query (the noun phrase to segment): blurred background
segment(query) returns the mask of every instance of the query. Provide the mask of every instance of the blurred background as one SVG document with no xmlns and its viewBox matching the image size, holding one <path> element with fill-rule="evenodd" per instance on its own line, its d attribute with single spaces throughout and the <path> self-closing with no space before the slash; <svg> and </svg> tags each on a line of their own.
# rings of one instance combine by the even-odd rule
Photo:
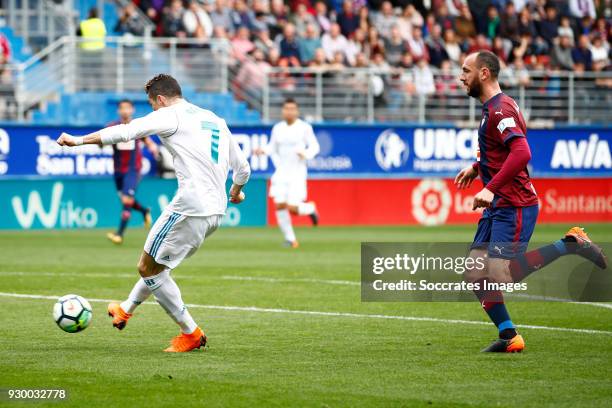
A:
<svg viewBox="0 0 612 408">
<path fill-rule="evenodd" d="M 276 223 L 265 192 L 273 167 L 268 157 L 251 155 L 252 150 L 268 142 L 271 126 L 280 119 L 281 102 L 290 96 L 299 103 L 303 118 L 313 123 L 322 151 L 310 163 L 309 198 L 318 202 L 322 225 L 437 225 L 475 222 L 480 214 L 471 212 L 471 199 L 481 186 L 459 192 L 451 182 L 457 171 L 475 160 L 477 128 L 481 115 L 480 102 L 466 96 L 457 79 L 463 59 L 472 51 L 491 49 L 502 61 L 500 80 L 503 91 L 515 99 L 527 121 L 533 158 L 530 167 L 541 201 L 542 222 L 612 222 L 612 173 L 610 117 L 612 106 L 610 51 L 612 4 L 610 0 L 543 1 L 539 0 L 314 1 L 242 0 L 132 0 L 1 0 L 0 23 L 0 229 L 112 227 L 120 207 L 112 184 L 112 148 L 85 147 L 69 152 L 53 144 L 61 130 L 83 135 L 117 119 L 117 101 L 127 97 L 135 103 L 137 117 L 151 111 L 142 87 L 148 78 L 160 72 L 170 73 L 180 81 L 186 99 L 225 118 L 251 162 L 254 176 L 246 191 L 250 200 L 229 210 L 226 225 L 266 225 Z M 169 158 L 163 152 L 156 158 L 145 151 L 144 178 L 137 196 L 153 205 L 156 216 L 171 198 L 176 187 Z"/>
</svg>

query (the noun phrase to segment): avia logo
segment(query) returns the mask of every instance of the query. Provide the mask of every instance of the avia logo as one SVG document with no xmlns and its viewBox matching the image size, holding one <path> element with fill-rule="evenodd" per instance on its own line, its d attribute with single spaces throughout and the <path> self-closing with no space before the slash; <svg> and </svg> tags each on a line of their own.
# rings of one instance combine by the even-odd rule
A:
<svg viewBox="0 0 612 408">
<path fill-rule="evenodd" d="M 588 140 L 558 140 L 555 144 L 551 160 L 551 167 L 554 169 L 562 168 L 563 169 L 596 169 L 603 168 L 608 169 L 612 168 L 612 159 L 609 144 L 607 140 L 600 140 L 597 134 L 591 134 Z"/>
<path fill-rule="evenodd" d="M 448 218 L 452 202 L 451 194 L 444 180 L 440 179 L 424 179 L 416 186 L 412 192 L 412 213 L 415 219 L 420 223 L 424 225 L 439 225 L 444 223 Z"/>
<path fill-rule="evenodd" d="M 375 157 L 378 164 L 383 170 L 387 171 L 393 168 L 399 168 L 407 162 L 409 154 L 408 144 L 392 129 L 387 129 L 380 134 L 375 144 Z"/>
<path fill-rule="evenodd" d="M 20 196 L 13 196 L 11 201 L 15 216 L 21 227 L 25 229 L 30 229 L 37 218 L 44 228 L 52 228 L 57 227 L 66 228 L 95 227 L 97 224 L 98 216 L 96 211 L 92 208 L 82 208 L 74 205 L 72 200 L 62 201 L 64 187 L 62 183 L 57 182 L 53 185 L 51 193 L 50 202 L 48 210 L 44 207 L 40 192 L 35 189 L 29 193 L 26 207 Z"/>
</svg>

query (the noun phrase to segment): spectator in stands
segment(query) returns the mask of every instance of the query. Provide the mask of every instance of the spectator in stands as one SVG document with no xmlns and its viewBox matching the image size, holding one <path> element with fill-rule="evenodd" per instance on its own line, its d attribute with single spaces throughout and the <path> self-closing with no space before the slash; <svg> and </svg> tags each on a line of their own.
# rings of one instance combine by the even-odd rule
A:
<svg viewBox="0 0 612 408">
<path fill-rule="evenodd" d="M 413 71 L 416 93 L 423 96 L 430 95 L 435 93 L 435 83 L 433 73 L 430 68 L 425 59 L 420 59 L 417 64 Z"/>
<path fill-rule="evenodd" d="M 317 1 L 315 4 L 315 18 L 317 23 L 319 27 L 319 31 L 322 33 L 327 33 L 331 28 L 332 22 L 329 17 L 326 3 L 323 1 Z"/>
<path fill-rule="evenodd" d="M 316 21 L 313 15 L 309 13 L 306 4 L 302 3 L 298 5 L 296 12 L 291 19 L 296 29 L 298 37 L 303 37 L 305 34 L 306 26 L 310 24 L 316 24 Z"/>
<path fill-rule="evenodd" d="M 597 34 L 593 39 L 590 49 L 592 57 L 592 69 L 595 71 L 602 71 L 606 69 L 609 64 L 609 49 L 605 46 L 601 36 Z"/>
<path fill-rule="evenodd" d="M 308 66 L 316 71 L 321 72 L 325 72 L 329 69 L 329 65 L 327 62 L 327 58 L 325 52 L 321 47 L 315 50 L 313 59 L 309 62 Z"/>
<path fill-rule="evenodd" d="M 373 55 L 378 54 L 384 54 L 384 45 L 383 41 L 380 37 L 377 30 L 374 26 L 371 26 L 368 32 L 365 51 L 367 56 L 372 60 Z"/>
<path fill-rule="evenodd" d="M 234 29 L 238 29 L 240 27 L 246 27 L 251 31 L 254 27 L 255 16 L 252 10 L 251 11 L 244 0 L 234 0 L 234 7 L 230 14 L 232 22 Z"/>
<path fill-rule="evenodd" d="M 256 31 L 256 37 L 254 43 L 255 47 L 261 50 L 267 56 L 272 48 L 276 48 L 276 44 L 270 37 L 270 31 L 266 28 Z"/>
<path fill-rule="evenodd" d="M 257 98 L 261 97 L 262 92 L 266 76 L 270 68 L 270 64 L 265 61 L 265 55 L 261 49 L 254 49 L 251 54 L 252 58 L 250 59 L 246 59 L 244 64 L 242 65 L 236 78 L 236 81 L 241 84 L 249 95 Z"/>
<path fill-rule="evenodd" d="M 436 23 L 440 25 L 443 31 L 454 28 L 454 18 L 449 14 L 448 7 L 446 3 L 441 3 L 435 11 Z"/>
<path fill-rule="evenodd" d="M 400 20 L 405 20 L 409 22 L 411 26 L 418 26 L 423 27 L 425 23 L 423 17 L 415 7 L 412 3 L 408 3 L 404 8 Z"/>
<path fill-rule="evenodd" d="M 341 29 L 341 33 L 347 38 L 351 38 L 355 31 L 359 26 L 360 18 L 355 12 L 354 6 L 352 1 L 348 0 L 344 0 L 342 4 L 342 11 L 338 14 L 337 21 Z"/>
<path fill-rule="evenodd" d="M 467 40 L 476 36 L 476 30 L 472 16 L 470 10 L 467 5 L 463 5 L 460 9 L 460 14 L 455 20 L 455 32 L 458 39 L 459 43 L 465 43 Z"/>
<path fill-rule="evenodd" d="M 298 42 L 299 46 L 299 51 L 300 59 L 303 64 L 307 65 L 313 60 L 315 55 L 315 51 L 322 46 L 320 37 L 318 35 L 317 28 L 314 23 L 309 23 L 305 29 L 305 33 L 303 37 L 299 38 Z"/>
<path fill-rule="evenodd" d="M 140 0 L 139 4 L 139 8 L 147 15 L 149 19 L 158 24 L 161 20 L 162 13 L 165 6 L 166 0 Z"/>
<path fill-rule="evenodd" d="M 427 47 L 429 58 L 429 62 L 433 65 L 437 67 L 441 67 L 443 61 L 449 60 L 449 56 L 446 51 L 444 42 L 441 36 L 442 30 L 439 24 L 436 23 L 432 28 L 430 34 L 425 41 Z"/>
<path fill-rule="evenodd" d="M 402 56 L 408 49 L 408 43 L 402 38 L 400 30 L 398 26 L 394 25 L 391 29 L 391 34 L 389 38 L 384 40 L 384 45 L 386 57 L 387 62 L 392 66 L 398 66 Z"/>
<path fill-rule="evenodd" d="M 239 61 L 244 61 L 248 53 L 249 53 L 256 47 L 250 39 L 250 30 L 245 26 L 238 28 L 236 35 L 231 41 L 232 52 L 234 57 Z"/>
<path fill-rule="evenodd" d="M 455 36 L 455 32 L 451 29 L 447 29 L 444 33 L 444 47 L 445 51 L 452 63 L 456 66 L 460 66 L 460 60 L 462 52 L 460 47 Z"/>
<path fill-rule="evenodd" d="M 398 23 L 398 19 L 394 12 L 392 4 L 390 1 L 384 1 L 381 6 L 381 10 L 375 17 L 374 21 L 374 25 L 382 38 L 389 38 L 391 34 L 391 28 Z"/>
<path fill-rule="evenodd" d="M 444 98 L 445 96 L 449 95 L 454 92 L 457 91 L 458 85 L 456 78 L 456 74 L 453 73 L 452 68 L 452 63 L 448 60 L 443 60 L 440 66 L 440 71 L 439 75 L 435 79 L 435 86 L 437 94 Z"/>
<path fill-rule="evenodd" d="M 507 64 L 511 45 L 508 47 L 505 42 L 510 40 L 504 40 L 502 37 L 498 36 L 493 39 L 492 46 L 492 50 L 494 54 L 498 57 L 503 68 Z"/>
<path fill-rule="evenodd" d="M 89 10 L 88 18 L 80 22 L 79 27 L 77 30 L 77 35 L 82 37 L 83 40 L 80 45 L 81 49 L 92 52 L 104 50 L 105 46 L 106 28 L 104 22 L 98 16 L 98 11 L 95 7 Z"/>
<path fill-rule="evenodd" d="M 358 14 L 359 18 L 359 26 L 363 31 L 367 33 L 369 29 L 372 24 L 371 22 L 370 15 L 368 7 L 361 7 Z"/>
<path fill-rule="evenodd" d="M 226 5 L 226 0 L 216 0 L 214 8 L 209 14 L 215 28 L 218 27 L 223 27 L 225 31 L 228 35 L 232 34 L 234 31 L 233 23 L 230 10 Z"/>
<path fill-rule="evenodd" d="M 476 31 L 479 34 L 486 34 L 487 24 L 487 8 L 491 0 L 467 0 L 467 4 L 469 8 L 470 14 L 472 16 Z"/>
<path fill-rule="evenodd" d="M 349 39 L 345 54 L 347 58 L 348 63 L 352 66 L 357 65 L 357 58 L 358 54 L 365 54 L 366 48 L 366 32 L 362 28 L 358 28 L 354 33 L 352 39 Z"/>
<path fill-rule="evenodd" d="M 188 36 L 201 39 L 211 38 L 213 33 L 213 23 L 210 17 L 202 5 L 196 0 L 191 0 L 188 7 L 183 16 L 183 24 Z"/>
<path fill-rule="evenodd" d="M 573 45 L 574 41 L 574 31 L 571 26 L 571 22 L 569 17 L 567 16 L 561 16 L 559 26 L 557 30 L 558 34 L 558 36 L 565 36 L 569 37 Z"/>
<path fill-rule="evenodd" d="M 333 60 L 335 52 L 340 51 L 344 52 L 348 44 L 347 40 L 341 33 L 340 27 L 337 23 L 333 23 L 330 28 L 329 32 L 323 35 L 321 40 L 322 46 L 329 61 Z"/>
<path fill-rule="evenodd" d="M 530 84 L 531 80 L 528 69 L 525 66 L 524 61 L 520 58 L 514 58 L 513 63 L 508 66 L 504 72 L 504 78 L 506 78 L 506 82 L 505 85 L 509 87 L 520 87 L 518 86 L 526 87 Z"/>
<path fill-rule="evenodd" d="M 612 37 L 612 26 L 610 26 L 604 17 L 599 17 L 595 22 L 593 29 L 593 34 L 598 35 L 603 39 L 604 43 L 608 43 L 607 39 Z"/>
<path fill-rule="evenodd" d="M 539 35 L 534 22 L 529 8 L 525 7 L 521 11 L 519 15 L 518 28 L 519 41 L 521 36 L 527 35 L 533 38 L 535 38 Z M 514 43 L 515 45 L 518 41 Z"/>
<path fill-rule="evenodd" d="M 113 31 L 120 34 L 130 34 L 136 36 L 143 36 L 145 28 L 143 20 L 139 17 L 136 11 L 136 6 L 132 3 L 128 3 L 122 10 L 119 19 L 116 24 Z"/>
<path fill-rule="evenodd" d="M 565 70 L 573 70 L 574 62 L 572 56 L 572 43 L 570 37 L 566 35 L 562 35 L 556 40 L 552 50 L 551 59 L 551 63 L 554 68 L 559 68 Z"/>
<path fill-rule="evenodd" d="M 573 48 L 571 53 L 574 64 L 574 69 L 576 69 L 577 64 L 580 64 L 585 70 L 590 71 L 592 68 L 592 54 L 590 48 L 590 44 L 589 37 L 585 34 L 579 35 L 577 46 Z"/>
<path fill-rule="evenodd" d="M 592 19 L 596 19 L 596 12 L 595 7 L 594 0 L 569 0 L 569 8 L 572 16 L 577 19 L 581 20 L 585 17 L 589 17 Z"/>
<path fill-rule="evenodd" d="M 398 68 L 406 70 L 407 69 L 412 69 L 414 66 L 414 61 L 412 57 L 412 54 L 408 51 L 406 51 L 402 56 L 398 65 Z"/>
<path fill-rule="evenodd" d="M 553 44 L 553 40 L 558 36 L 558 30 L 559 20 L 556 7 L 548 3 L 545 7 L 545 15 L 541 19 L 539 25 L 539 33 L 541 37 L 545 40 L 550 48 Z"/>
<path fill-rule="evenodd" d="M 282 33 L 283 28 L 289 21 L 289 16 L 287 8 L 282 0 L 271 0 L 270 7 L 273 23 L 269 25 L 270 32 L 271 38 L 275 38 Z"/>
<path fill-rule="evenodd" d="M 183 16 L 185 12 L 182 1 L 180 0 L 172 0 L 169 8 L 165 9 L 162 16 L 162 35 L 168 37 L 175 37 L 182 38 L 186 37 L 186 31 L 183 22 Z"/>
<path fill-rule="evenodd" d="M 487 7 L 485 36 L 491 40 L 496 37 L 499 33 L 500 29 L 500 19 L 498 11 L 496 7 L 492 5 Z"/>
<path fill-rule="evenodd" d="M 298 40 L 296 34 L 296 29 L 294 25 L 290 23 L 285 25 L 282 36 L 280 36 L 279 43 L 279 48 L 281 60 L 281 65 L 285 60 L 287 65 L 288 66 L 298 67 L 301 66 L 300 59 L 300 54 Z"/>
<path fill-rule="evenodd" d="M 408 45 L 411 52 L 414 60 L 418 62 L 419 60 L 424 59 L 429 62 L 429 56 L 427 47 L 422 37 L 422 30 L 420 26 L 414 26 L 412 32 L 412 37 L 408 41 Z"/>
<path fill-rule="evenodd" d="M 0 33 L 0 83 L 6 83 L 10 82 L 10 71 L 8 65 L 11 59 L 11 50 L 9 41 L 3 33 Z"/>
<path fill-rule="evenodd" d="M 503 37 L 513 41 L 514 43 L 518 42 L 520 37 L 519 32 L 519 15 L 516 10 L 514 3 L 510 0 L 506 5 L 500 19 L 500 27 L 499 34 Z"/>
</svg>

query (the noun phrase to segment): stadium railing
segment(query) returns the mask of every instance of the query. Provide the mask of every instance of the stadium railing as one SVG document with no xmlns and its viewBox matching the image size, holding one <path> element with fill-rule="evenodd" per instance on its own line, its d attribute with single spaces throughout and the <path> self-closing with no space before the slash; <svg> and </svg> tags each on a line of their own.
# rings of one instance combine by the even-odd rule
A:
<svg viewBox="0 0 612 408">
<path fill-rule="evenodd" d="M 345 122 L 407 122 L 420 123 L 431 122 L 455 124 L 474 124 L 480 117 L 480 104 L 472 98 L 468 99 L 458 80 L 460 70 L 416 69 L 345 68 L 338 70 L 327 68 L 275 68 L 269 68 L 256 83 L 262 86 L 232 83 L 232 89 L 237 96 L 242 98 L 253 108 L 260 111 L 265 122 L 272 122 L 279 119 L 283 100 L 288 97 L 294 98 L 300 105 L 302 113 L 312 121 Z M 609 120 L 609 113 L 612 109 L 612 72 L 594 72 L 524 71 L 518 74 L 506 69 L 500 76 L 500 83 L 504 92 L 515 98 L 530 125 L 546 127 L 556 124 L 606 124 Z"/>
<path fill-rule="evenodd" d="M 180 81 L 187 92 L 217 92 L 224 93 L 228 91 L 229 57 L 229 44 L 223 40 L 213 40 L 203 41 L 191 39 L 141 37 L 106 37 L 104 49 L 92 51 L 83 49 L 80 45 L 87 40 L 72 36 L 64 36 L 48 46 L 22 63 L 12 66 L 12 72 L 16 104 L 16 120 L 25 120 L 29 111 L 49 101 L 57 101 L 62 93 L 87 92 L 112 92 L 117 93 L 142 92 L 144 81 L 157 73 L 164 72 L 170 73 Z"/>
</svg>

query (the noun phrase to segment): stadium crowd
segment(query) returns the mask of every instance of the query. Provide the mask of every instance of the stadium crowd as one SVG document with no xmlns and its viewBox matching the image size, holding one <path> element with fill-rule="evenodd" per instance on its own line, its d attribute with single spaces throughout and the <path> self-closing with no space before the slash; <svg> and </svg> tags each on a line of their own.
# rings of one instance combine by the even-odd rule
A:
<svg viewBox="0 0 612 408">
<path fill-rule="evenodd" d="M 417 66 L 431 66 L 444 69 L 448 65 L 459 66 L 466 55 L 475 49 L 489 49 L 497 54 L 505 66 L 518 71 L 547 68 L 580 71 L 599 71 L 610 69 L 610 41 L 612 37 L 612 3 L 608 0 L 399 0 L 392 1 L 364 0 L 345 1 L 337 0 L 189 0 L 135 0 L 123 10 L 115 32 L 142 35 L 144 28 L 137 16 L 135 8 L 139 7 L 156 25 L 155 35 L 168 37 L 225 38 L 231 42 L 234 56 L 240 61 L 251 54 L 260 65 L 328 68 L 374 66 L 406 68 Z"/>
</svg>

